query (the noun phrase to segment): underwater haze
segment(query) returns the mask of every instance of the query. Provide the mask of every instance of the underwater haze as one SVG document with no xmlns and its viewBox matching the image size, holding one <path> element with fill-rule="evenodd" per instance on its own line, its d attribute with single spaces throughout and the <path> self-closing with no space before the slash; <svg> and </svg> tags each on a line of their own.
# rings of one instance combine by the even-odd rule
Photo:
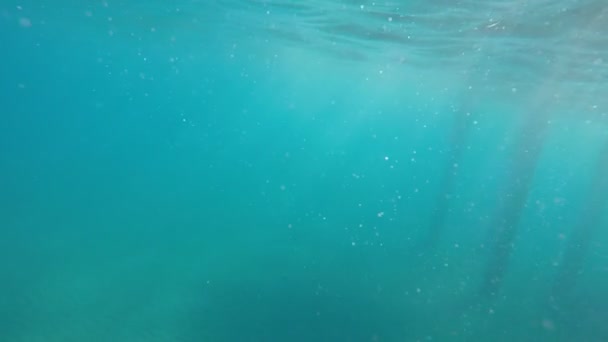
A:
<svg viewBox="0 0 608 342">
<path fill-rule="evenodd" d="M 8 342 L 389 341 L 608 341 L 608 27 L 608 4 L 602 0 L 386 0 L 296 0 L 86 1 L 8 0 L 0 2 L 0 341 Z"/>
</svg>

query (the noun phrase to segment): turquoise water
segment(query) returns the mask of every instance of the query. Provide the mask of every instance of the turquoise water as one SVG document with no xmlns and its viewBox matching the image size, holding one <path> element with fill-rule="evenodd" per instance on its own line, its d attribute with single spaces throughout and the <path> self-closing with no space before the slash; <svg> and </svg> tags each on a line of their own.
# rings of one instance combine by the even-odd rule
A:
<svg viewBox="0 0 608 342">
<path fill-rule="evenodd" d="M 608 180 L 608 7 L 601 1 L 266 1 L 258 0 L 146 2 L 108 1 L 61 2 L 11 0 L 0 3 L 0 341 L 559 341 L 608 341 Z"/>
</svg>

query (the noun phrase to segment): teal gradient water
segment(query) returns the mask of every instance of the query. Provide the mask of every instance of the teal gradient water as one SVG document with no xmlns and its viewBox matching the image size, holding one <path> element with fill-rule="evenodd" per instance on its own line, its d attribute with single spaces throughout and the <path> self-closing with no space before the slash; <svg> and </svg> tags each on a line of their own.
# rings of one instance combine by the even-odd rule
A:
<svg viewBox="0 0 608 342">
<path fill-rule="evenodd" d="M 65 2 L 7 0 L 0 7 L 0 342 L 51 341 L 602 341 L 608 340 L 608 183 L 603 175 L 608 174 L 608 7 L 601 1 L 272 1 L 99 1 Z"/>
</svg>

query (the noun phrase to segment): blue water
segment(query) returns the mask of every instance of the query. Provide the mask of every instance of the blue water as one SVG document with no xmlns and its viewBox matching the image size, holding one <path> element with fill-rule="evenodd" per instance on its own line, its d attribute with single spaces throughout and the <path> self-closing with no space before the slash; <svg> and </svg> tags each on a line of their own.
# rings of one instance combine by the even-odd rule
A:
<svg viewBox="0 0 608 342">
<path fill-rule="evenodd" d="M 299 1 L 248 0 L 146 2 L 112 1 L 64 2 L 7 0 L 0 4 L 0 307 L 0 341 L 530 341 L 608 341 L 608 157 L 608 7 L 601 1 Z"/>
</svg>

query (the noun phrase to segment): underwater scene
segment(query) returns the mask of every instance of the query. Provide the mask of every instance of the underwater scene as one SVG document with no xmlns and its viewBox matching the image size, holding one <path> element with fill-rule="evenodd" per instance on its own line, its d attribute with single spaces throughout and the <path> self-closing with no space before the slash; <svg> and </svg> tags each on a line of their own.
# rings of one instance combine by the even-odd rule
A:
<svg viewBox="0 0 608 342">
<path fill-rule="evenodd" d="M 602 0 L 308 0 L 178 0 L 170 1 L 86 0 L 80 1 L 4 0 L 0 6 L 0 342 L 31 342 L 416 341 L 608 341 L 608 3 Z"/>
</svg>

